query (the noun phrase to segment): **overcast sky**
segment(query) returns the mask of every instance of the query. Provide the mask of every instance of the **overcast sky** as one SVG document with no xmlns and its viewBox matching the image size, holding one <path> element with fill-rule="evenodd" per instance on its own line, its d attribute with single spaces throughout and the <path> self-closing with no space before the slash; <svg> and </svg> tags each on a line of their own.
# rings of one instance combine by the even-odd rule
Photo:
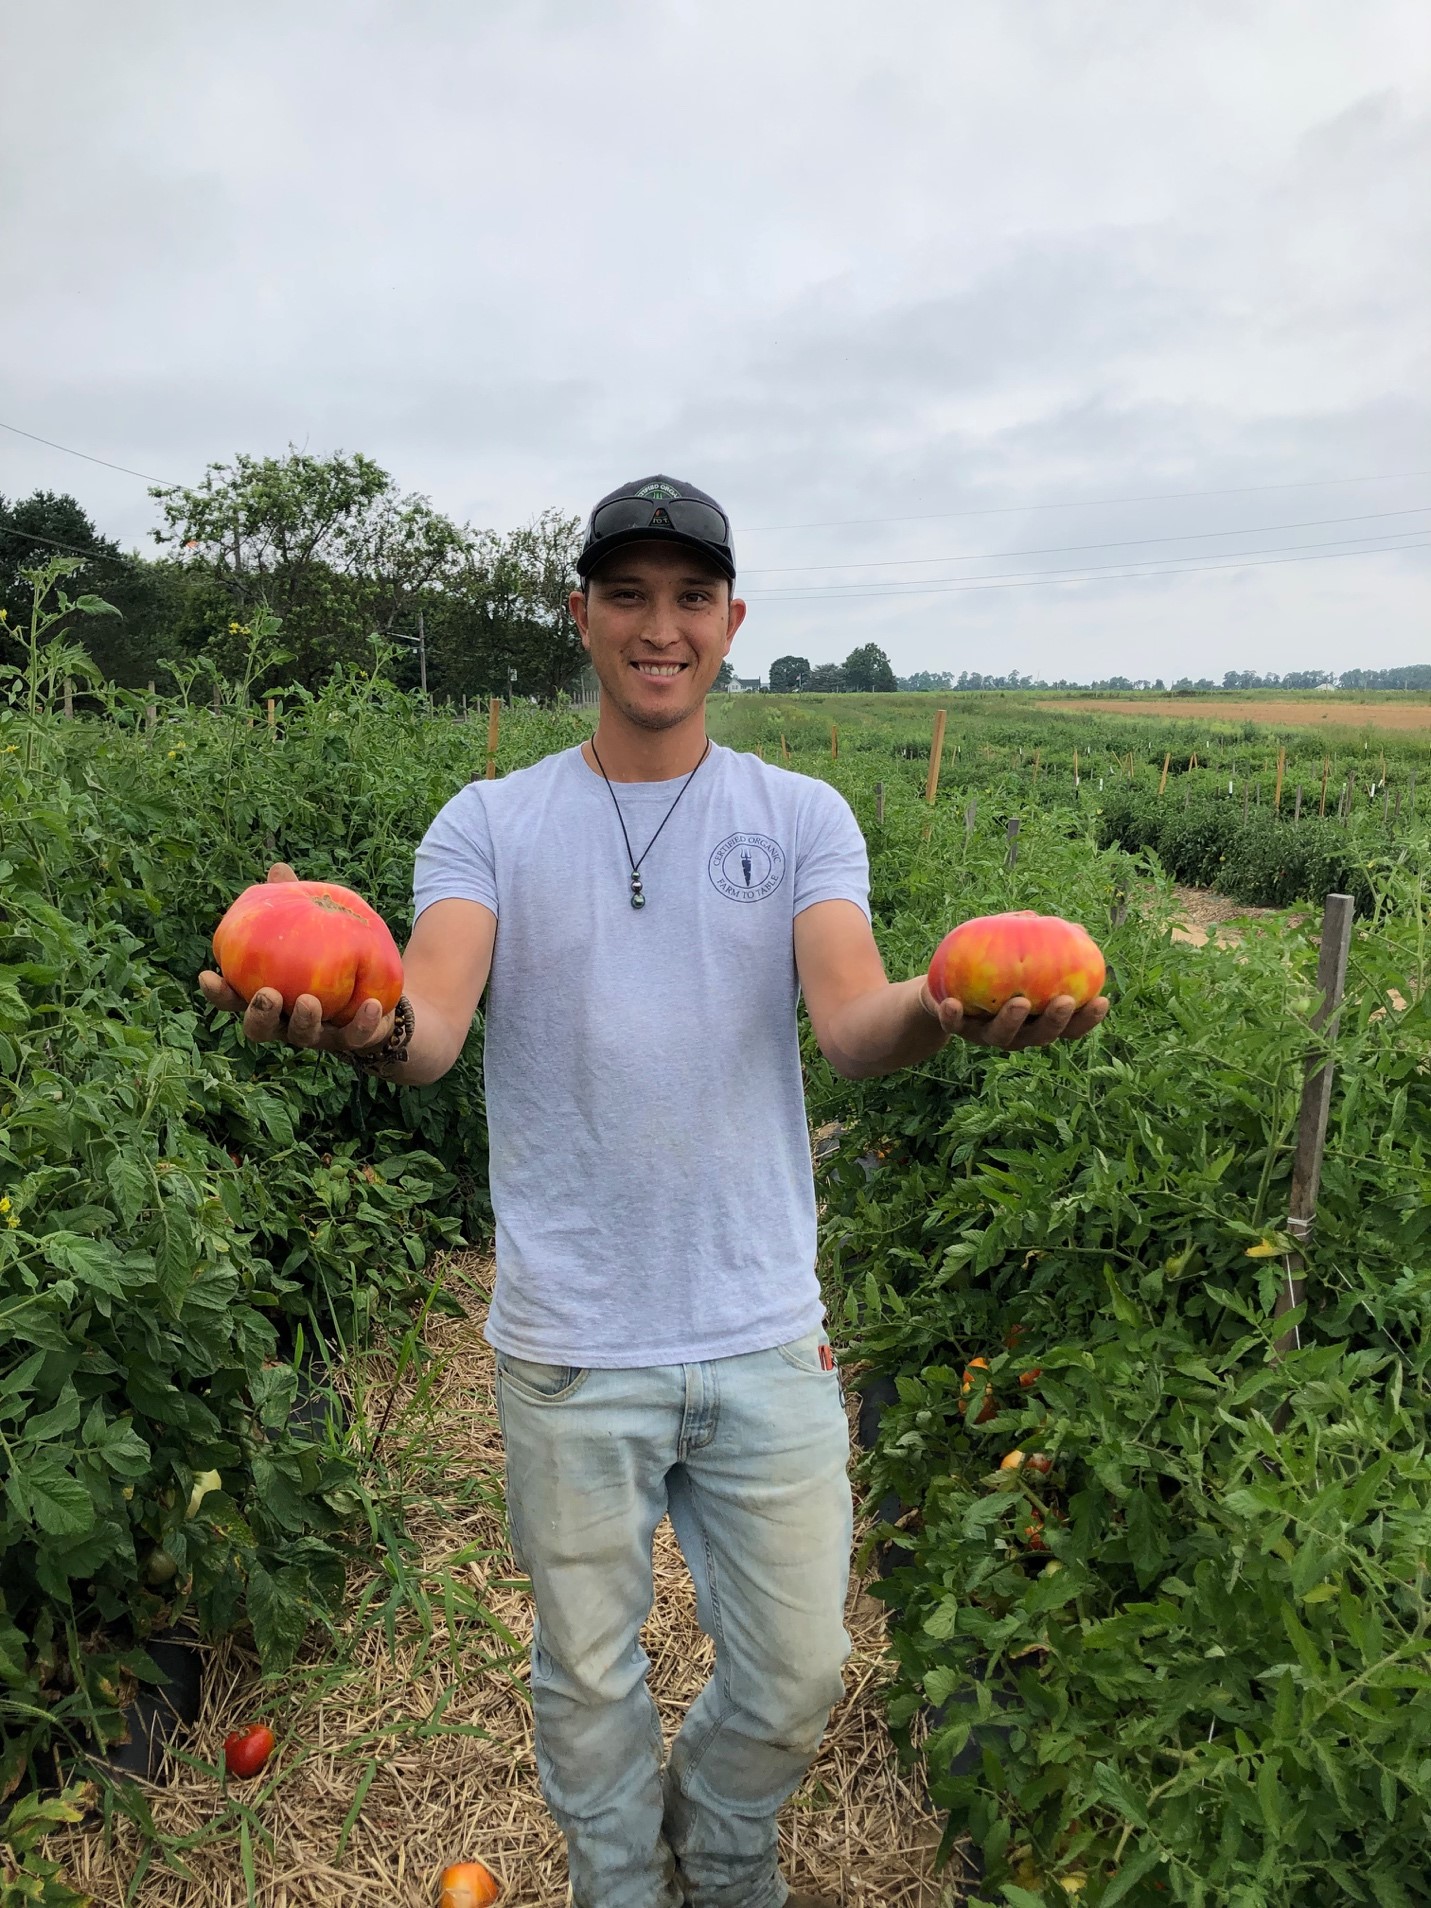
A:
<svg viewBox="0 0 1431 1908">
<path fill-rule="evenodd" d="M 223 10 L 161 0 L 48 0 L 2 13 L 5 137 L 0 149 L 0 420 L 176 483 L 235 453 L 363 451 L 457 519 L 505 530 L 552 504 L 578 515 L 615 482 L 661 470 L 710 489 L 731 512 L 749 618 L 731 660 L 752 676 L 786 651 L 832 661 L 875 639 L 899 671 L 975 668 L 1084 679 L 1431 661 L 1431 18 L 1424 0 L 1254 0 L 844 4 L 837 0 L 244 1 Z M 0 495 L 69 490 L 107 532 L 135 545 L 158 520 L 143 482 L 0 430 Z"/>
</svg>

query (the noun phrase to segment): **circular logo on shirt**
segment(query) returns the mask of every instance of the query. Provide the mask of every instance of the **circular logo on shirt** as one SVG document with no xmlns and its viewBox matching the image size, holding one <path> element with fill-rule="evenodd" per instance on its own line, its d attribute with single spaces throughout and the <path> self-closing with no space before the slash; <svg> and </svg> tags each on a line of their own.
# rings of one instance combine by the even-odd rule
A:
<svg viewBox="0 0 1431 1908">
<path fill-rule="evenodd" d="M 763 835 L 743 832 L 730 835 L 717 846 L 709 859 L 708 870 L 712 883 L 725 897 L 738 902 L 754 902 L 766 898 L 780 885 L 785 869 L 785 855 L 778 843 Z"/>
</svg>

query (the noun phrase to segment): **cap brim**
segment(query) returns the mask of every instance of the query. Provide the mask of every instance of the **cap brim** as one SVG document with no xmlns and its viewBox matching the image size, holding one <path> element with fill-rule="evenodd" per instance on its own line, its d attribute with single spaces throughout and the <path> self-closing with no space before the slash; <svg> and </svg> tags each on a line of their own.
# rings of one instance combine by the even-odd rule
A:
<svg viewBox="0 0 1431 1908">
<path fill-rule="evenodd" d="M 647 526 L 626 531 L 619 531 L 582 551 L 576 565 L 578 575 L 584 579 L 617 550 L 635 543 L 650 542 L 676 543 L 694 549 L 732 582 L 736 574 L 733 559 L 723 550 L 687 533 L 662 526 Z"/>
</svg>

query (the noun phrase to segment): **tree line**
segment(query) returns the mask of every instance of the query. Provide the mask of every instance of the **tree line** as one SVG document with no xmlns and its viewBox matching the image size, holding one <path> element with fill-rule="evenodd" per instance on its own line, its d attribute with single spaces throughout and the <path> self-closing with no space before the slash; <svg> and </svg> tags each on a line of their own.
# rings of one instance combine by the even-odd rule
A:
<svg viewBox="0 0 1431 1908">
<path fill-rule="evenodd" d="M 582 525 L 554 509 L 505 534 L 456 524 L 419 495 L 404 495 L 388 472 L 362 454 L 315 458 L 291 449 L 287 455 L 210 464 L 198 486 L 152 487 L 162 520 L 153 557 L 125 551 L 100 532 L 74 497 L 44 490 L 0 508 L 0 621 L 12 632 L 28 625 L 32 596 L 24 571 L 58 553 L 83 558 L 76 585 L 110 602 L 117 615 L 79 619 L 64 634 L 82 643 L 105 676 L 125 687 L 174 686 L 174 670 L 206 659 L 225 677 L 241 674 L 252 617 L 262 607 L 282 618 L 282 681 L 316 689 L 338 665 L 372 667 L 374 636 L 400 648 L 392 673 L 406 686 L 418 681 L 417 640 L 424 639 L 429 693 L 455 698 L 518 694 L 549 700 L 576 678 L 586 657 L 567 605 Z"/>
<path fill-rule="evenodd" d="M 581 535 L 581 522 L 552 508 L 506 534 L 457 524 L 418 494 L 403 495 L 389 473 L 363 454 L 313 457 L 291 448 L 285 456 L 213 462 L 197 486 L 152 486 L 162 520 L 154 557 L 121 550 L 70 495 L 41 490 L 0 508 L 0 642 L 29 621 L 31 590 L 24 571 L 57 552 L 82 558 L 77 588 L 105 598 L 117 615 L 78 622 L 64 633 L 84 646 L 103 675 L 125 687 L 174 686 L 175 673 L 206 662 L 226 678 L 241 675 L 252 616 L 262 606 L 282 619 L 282 680 L 316 690 L 337 665 L 371 667 L 374 636 L 400 648 L 393 674 L 404 686 L 417 686 L 419 635 L 424 643 L 428 691 L 439 698 L 530 695 L 546 701 L 575 684 L 586 658 L 567 606 Z M 1088 683 L 1008 673 L 923 671 L 897 678 L 885 649 L 868 641 L 837 664 L 786 654 L 769 665 L 771 693 L 1014 690 L 1165 690 L 1165 682 L 1118 675 Z M 1431 664 L 1379 670 L 1226 672 L 1220 685 L 1207 678 L 1174 680 L 1171 693 L 1278 688 L 1431 689 Z M 732 679 L 726 663 L 716 686 Z"/>
</svg>

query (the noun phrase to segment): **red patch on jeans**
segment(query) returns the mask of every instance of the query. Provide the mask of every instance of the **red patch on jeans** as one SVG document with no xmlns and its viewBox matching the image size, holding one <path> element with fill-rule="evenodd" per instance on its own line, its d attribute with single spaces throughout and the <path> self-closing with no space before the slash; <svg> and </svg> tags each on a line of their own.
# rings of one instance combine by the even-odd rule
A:
<svg viewBox="0 0 1431 1908">
<path fill-rule="evenodd" d="M 820 1348 L 820 1361 L 822 1369 L 826 1371 L 833 1371 L 835 1367 L 835 1361 L 830 1346 L 823 1343 Z"/>
</svg>

